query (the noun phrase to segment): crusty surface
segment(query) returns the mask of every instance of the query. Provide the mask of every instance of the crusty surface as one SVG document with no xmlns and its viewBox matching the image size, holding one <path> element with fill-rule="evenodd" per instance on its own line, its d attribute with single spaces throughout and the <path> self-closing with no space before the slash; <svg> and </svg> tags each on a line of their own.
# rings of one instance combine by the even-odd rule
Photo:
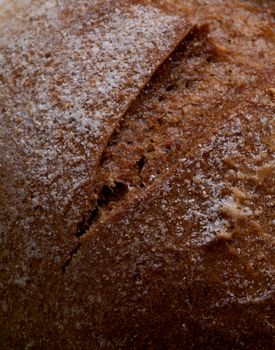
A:
<svg viewBox="0 0 275 350">
<path fill-rule="evenodd" d="M 38 340 L 43 342 L 44 319 L 38 314 L 47 315 L 52 306 L 43 291 L 50 295 L 62 277 L 62 266 L 77 243 L 76 231 L 78 223 L 93 204 L 94 179 L 101 153 L 116 125 L 134 99 L 156 69 L 184 36 L 188 28 L 186 20 L 144 1 L 73 1 L 24 1 L 20 6 L 4 17 L 0 31 L 0 117 L 1 121 L 0 138 L 0 221 L 1 243 L 1 335 L 10 339 L 11 349 L 24 348 L 32 341 L 37 326 L 39 330 Z M 8 340 L 3 340 L 5 349 Z"/>
<path fill-rule="evenodd" d="M 70 228 L 79 217 L 79 205 L 83 209 L 90 206 L 92 181 L 97 168 L 98 159 L 105 144 L 119 119 L 155 69 L 173 48 L 186 30 L 185 22 L 175 17 L 162 15 L 160 10 L 124 2 L 115 5 L 111 2 L 93 1 L 90 11 L 86 7 L 86 3 L 74 2 L 54 4 L 48 1 L 42 6 L 43 2 L 26 9 L 29 13 L 26 19 L 24 11 L 19 18 L 10 19 L 10 23 L 2 30 L 1 41 L 1 122 L 3 127 L 2 144 L 8 139 L 10 152 L 22 153 L 19 157 L 26 162 L 28 181 L 25 202 L 29 199 L 33 206 L 54 212 L 59 216 L 67 215 L 73 219 L 67 223 Z M 174 40 L 170 40 L 170 34 L 174 35 Z M 15 126 L 18 134 L 13 135 Z"/>
<path fill-rule="evenodd" d="M 275 128 L 274 119 L 275 107 L 273 81 L 268 81 L 260 86 L 229 113 L 228 120 L 216 134 L 210 133 L 196 150 L 177 163 L 174 170 L 159 183 L 130 203 L 126 203 L 105 221 L 99 222 L 82 240 L 82 247 L 65 274 L 65 299 L 72 307 L 66 317 L 66 327 L 74 334 L 76 347 L 86 346 L 85 335 L 89 333 L 89 339 L 100 348 L 120 349 L 272 349 L 274 333 L 274 227 L 275 183 L 274 146 Z"/>
<path fill-rule="evenodd" d="M 179 11 L 189 16 L 193 23 L 208 23 L 210 26 L 211 37 L 218 43 L 226 47 L 242 56 L 244 55 L 255 64 L 263 64 L 269 66 L 274 65 L 275 49 L 274 50 L 275 36 L 275 4 L 273 0 L 210 0 L 191 0 L 187 1 L 181 0 L 166 0 L 170 3 L 177 6 Z"/>
<path fill-rule="evenodd" d="M 172 1 L 184 15 L 188 15 L 191 21 L 199 25 L 199 29 L 195 29 L 156 74 L 149 84 L 132 106 L 112 136 L 101 158 L 96 191 L 97 202 L 91 216 L 85 215 L 79 232 L 83 232 L 103 214 L 108 216 L 108 212 L 119 204 L 120 199 L 135 195 L 156 180 L 169 169 L 171 164 L 182 156 L 199 141 L 204 132 L 205 124 L 211 125 L 211 119 L 215 124 L 224 117 L 224 111 L 230 107 L 230 103 L 243 97 L 239 96 L 248 88 L 253 89 L 253 83 L 257 85 L 257 80 L 265 80 L 265 70 L 274 67 L 274 45 L 275 41 L 274 22 L 274 4 L 248 1 L 234 1 L 229 3 L 223 0 L 213 1 L 196 0 L 192 1 Z"/>
<path fill-rule="evenodd" d="M 231 107 L 247 93 L 267 77 L 268 72 L 262 69 L 257 68 L 244 58 L 237 57 L 235 52 L 218 44 L 210 38 L 208 25 L 194 28 L 165 64 L 156 73 L 148 85 L 133 104 L 110 140 L 101 158 L 101 165 L 97 182 L 99 193 L 103 186 L 115 189 L 116 184 L 123 183 L 128 187 L 129 195 L 150 185 L 166 172 L 174 162 L 181 158 L 205 136 L 205 130 L 224 122 L 226 115 L 225 111 Z"/>
<path fill-rule="evenodd" d="M 273 295 L 274 266 L 272 258 L 274 223 L 274 87 L 272 64 L 274 59 L 273 4 L 259 1 L 191 0 L 171 0 L 190 21 L 210 28 L 209 34 L 197 42 L 188 62 L 188 43 L 183 43 L 182 56 L 165 64 L 160 74 L 134 103 L 135 99 L 152 74 L 186 34 L 186 20 L 176 17 L 165 0 L 164 6 L 155 6 L 161 1 L 72 1 L 35 1 L 23 0 L 10 15 L 8 7 L 0 25 L 0 150 L 1 303 L 0 347 L 4 349 L 228 349 L 271 349 L 274 334 Z M 94 221 L 95 192 L 106 158 L 100 156 L 108 144 L 114 146 L 108 158 L 115 156 L 119 171 L 104 174 L 103 178 L 122 174 L 120 147 L 113 142 L 120 132 L 132 132 L 141 121 L 146 127 L 138 130 L 140 144 L 153 135 L 159 144 L 168 136 L 177 141 L 164 110 L 171 109 L 172 116 L 178 113 L 176 106 L 200 97 L 200 103 L 186 111 L 180 128 L 176 122 L 181 139 L 189 132 L 190 143 L 167 156 L 153 160 L 144 170 L 146 188 L 132 196 L 120 197 L 125 188 L 107 192 L 106 197 L 117 199 L 116 208 Z M 182 86 L 186 76 L 206 75 L 206 81 L 190 84 L 188 90 L 166 90 L 169 77 L 168 67 L 180 67 L 178 80 Z M 149 117 L 157 119 L 157 114 L 147 114 L 148 105 L 156 112 L 160 92 L 169 97 L 160 108 L 164 123 L 159 130 L 145 133 Z M 132 110 L 147 111 L 130 126 L 122 121 L 131 103 Z M 123 156 L 140 155 L 135 144 Z M 149 184 L 150 175 L 155 175 L 156 168 L 160 169 L 156 182 Z M 206 114 L 207 118 L 196 119 L 200 113 Z M 178 93 L 180 104 L 174 103 Z M 86 223 L 86 215 L 93 219 Z"/>
</svg>

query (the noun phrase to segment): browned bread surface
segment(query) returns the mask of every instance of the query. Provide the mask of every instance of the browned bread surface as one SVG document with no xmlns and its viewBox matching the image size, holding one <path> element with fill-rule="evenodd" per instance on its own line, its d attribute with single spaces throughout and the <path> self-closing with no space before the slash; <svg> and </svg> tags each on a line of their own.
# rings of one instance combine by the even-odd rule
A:
<svg viewBox="0 0 275 350">
<path fill-rule="evenodd" d="M 269 1 L 216 0 L 118 1 L 104 0 L 82 1 L 24 0 L 1 18 L 0 31 L 0 230 L 1 234 L 0 317 L 0 349 L 271 349 L 274 344 L 274 192 L 274 63 L 274 5 Z M 187 17 L 195 26 L 188 36 Z M 178 15 L 173 11 L 172 4 L 177 6 Z"/>
<path fill-rule="evenodd" d="M 47 290 L 49 296 L 62 277 L 62 267 L 77 243 L 77 226 L 85 212 L 93 206 L 95 178 L 101 153 L 118 122 L 156 69 L 186 34 L 189 26 L 184 19 L 157 6 L 148 4 L 144 1 L 73 1 L 25 1 L 18 10 L 5 17 L 0 36 L 0 116 L 1 120 L 0 139 L 1 148 L 0 161 L 0 214 L 1 248 L 1 334 L 11 338 L 11 348 L 24 347 L 36 337 L 43 343 L 44 319 L 53 306 L 46 299 L 43 291 Z M 36 328 L 40 329 L 36 336 Z"/>
<path fill-rule="evenodd" d="M 209 38 L 209 32 L 208 25 L 194 28 L 167 61 L 156 73 L 148 85 L 133 104 L 110 140 L 101 158 L 101 167 L 97 183 L 98 191 L 107 191 L 107 186 L 114 191 L 119 186 L 125 185 L 131 193 L 139 187 L 143 188 L 150 185 L 169 169 L 174 162 L 185 155 L 191 149 L 205 136 L 206 130 L 217 127 L 217 123 L 224 123 L 226 111 L 234 105 L 268 76 L 269 72 L 255 67 L 243 58 L 236 58 L 234 52 L 222 47 Z M 99 201 L 102 196 L 99 192 Z"/>
<path fill-rule="evenodd" d="M 274 333 L 274 243 L 275 169 L 274 158 L 275 120 L 274 80 L 260 85 L 254 92 L 231 111 L 223 127 L 214 134 L 210 133 L 196 150 L 180 161 L 163 181 L 153 186 L 141 196 L 127 203 L 92 229 L 82 240 L 81 248 L 66 272 L 65 279 L 66 300 L 73 306 L 67 316 L 69 332 L 75 332 L 76 344 L 81 344 L 85 334 L 89 334 L 94 343 L 106 348 L 167 349 L 272 349 Z M 75 330 L 72 320 L 79 325 Z"/>
<path fill-rule="evenodd" d="M 269 74 L 264 70 L 274 67 L 274 45 L 275 41 L 274 20 L 275 6 L 268 2 L 236 1 L 229 2 L 224 0 L 212 1 L 173 1 L 173 5 L 177 4 L 180 11 L 190 16 L 190 20 L 202 26 L 193 30 L 176 51 L 155 75 L 149 85 L 134 103 L 111 138 L 101 158 L 101 167 L 97 182 L 97 203 L 91 219 L 84 218 L 82 228 L 88 226 L 86 220 L 94 222 L 105 209 L 111 210 L 120 198 L 125 198 L 139 187 L 143 188 L 155 181 L 162 174 L 167 171 L 172 163 L 187 152 L 203 136 L 205 127 L 211 127 L 224 117 L 224 111 L 241 99 L 243 91 L 254 87 Z"/>
<path fill-rule="evenodd" d="M 211 36 L 217 43 L 233 51 L 238 55 L 242 56 L 244 55 L 255 64 L 259 64 L 274 65 L 275 49 L 275 4 L 273 0 L 202 0 L 166 0 L 170 3 L 177 6 L 179 11 L 189 16 L 193 23 L 209 23 Z"/>
</svg>

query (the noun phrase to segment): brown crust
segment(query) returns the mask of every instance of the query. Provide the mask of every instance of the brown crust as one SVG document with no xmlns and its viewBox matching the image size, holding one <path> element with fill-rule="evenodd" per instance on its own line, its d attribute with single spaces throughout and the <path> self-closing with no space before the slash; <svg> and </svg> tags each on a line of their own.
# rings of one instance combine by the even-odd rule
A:
<svg viewBox="0 0 275 350">
<path fill-rule="evenodd" d="M 165 12 L 163 8 L 130 1 L 93 1 L 89 4 L 84 1 L 41 1 L 31 2 L 26 0 L 19 12 L 12 12 L 1 31 L 0 42 L 0 102 L 1 129 L 0 134 L 1 149 L 0 160 L 0 228 L 4 238 L 2 250 L 4 269 L 1 273 L 1 292 L 4 302 L 2 315 L 5 325 L 3 332 L 8 338 L 13 337 L 19 324 L 23 323 L 18 342 L 27 345 L 30 334 L 37 326 L 37 312 L 41 309 L 40 290 L 52 289 L 62 275 L 61 267 L 77 244 L 77 224 L 93 204 L 94 179 L 101 153 L 118 122 L 156 69 L 162 63 L 188 31 L 188 23 L 182 18 Z M 18 345 L 12 341 L 11 348 L 15 349 Z M 25 304 L 34 306 L 26 309 Z M 10 308 L 16 311 L 10 313 Z"/>
<path fill-rule="evenodd" d="M 274 138 L 274 119 L 275 106 L 268 89 L 275 84 L 271 81 L 262 85 L 230 113 L 228 120 L 215 137 L 209 135 L 198 150 L 186 157 L 184 161 L 178 163 L 174 170 L 159 183 L 112 215 L 108 220 L 98 224 L 90 233 L 83 237 L 82 248 L 67 272 L 65 279 L 66 297 L 77 311 L 79 316 L 72 312 L 72 319 L 77 320 L 79 327 L 75 336 L 80 345 L 84 334 L 93 330 L 94 344 L 104 339 L 105 345 L 123 348 L 168 348 L 245 349 L 269 349 L 273 343 L 273 312 L 274 290 L 272 286 L 275 266 L 272 262 L 273 230 L 272 216 L 274 212 L 274 156 L 267 140 Z M 263 183 L 260 179 L 263 169 L 268 169 Z M 78 283 L 80 276 L 83 284 Z"/>
<path fill-rule="evenodd" d="M 1 20 L 0 29 L 0 231 L 1 235 L 0 308 L 0 348 L 5 350 L 38 349 L 239 349 L 271 349 L 274 344 L 274 265 L 273 261 L 274 237 L 274 115 L 273 24 L 274 4 L 262 1 L 190 0 L 147 1 L 83 0 L 24 0 Z M 115 188 L 104 188 L 100 210 L 103 214 L 91 225 L 85 218 L 95 204 L 94 191 L 110 184 L 110 178 L 117 183 Z M 158 147 L 150 162 L 141 157 L 151 136 Z M 197 26 L 186 40 L 182 41 L 190 27 L 185 19 L 175 15 L 174 5 Z M 196 99 L 200 102 L 187 110 L 179 125 L 176 119 L 178 110 Z M 191 77 L 203 75 L 203 80 L 186 89 L 184 75 Z M 128 192 L 125 183 L 134 187 L 140 183 L 141 176 L 145 187 Z M 172 151 L 162 156 L 161 149 L 168 142 Z M 173 132 L 188 141 L 175 148 L 178 141 Z M 168 56 L 167 61 L 145 87 L 152 75 Z M 130 136 L 133 145 L 126 151 L 123 147 Z M 178 84 L 174 90 L 166 89 L 171 80 Z M 167 100 L 160 106 L 159 99 L 163 94 Z M 79 230 L 79 224 L 84 217 L 83 231 Z M 164 122 L 161 126 L 157 121 L 161 114 Z M 181 40 L 181 47 L 170 55 Z"/>
</svg>

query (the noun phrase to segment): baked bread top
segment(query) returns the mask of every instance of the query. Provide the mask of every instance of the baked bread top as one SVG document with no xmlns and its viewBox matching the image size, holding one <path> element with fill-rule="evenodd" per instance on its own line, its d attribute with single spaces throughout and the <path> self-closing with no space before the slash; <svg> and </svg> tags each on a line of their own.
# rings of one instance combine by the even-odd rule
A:
<svg viewBox="0 0 275 350">
<path fill-rule="evenodd" d="M 75 228 L 83 213 L 91 208 L 93 201 L 94 178 L 97 171 L 100 155 L 115 127 L 133 100 L 159 65 L 170 53 L 187 32 L 188 26 L 182 18 L 165 13 L 161 8 L 143 5 L 136 2 L 93 1 L 89 5 L 85 2 L 65 2 L 46 1 L 26 3 L 17 16 L 7 18 L 7 25 L 3 28 L 0 41 L 1 51 L 1 146 L 5 148 L 1 154 L 1 213 L 5 219 L 1 220 L 2 230 L 14 231 L 14 222 L 20 222 L 20 234 L 39 231 L 38 235 L 48 241 L 49 234 L 54 235 L 50 244 L 59 239 L 61 244 L 57 249 L 63 251 L 63 243 L 69 247 L 73 242 Z M 13 242 L 17 239 L 9 237 Z M 58 259 L 64 259 L 58 254 Z"/>
<path fill-rule="evenodd" d="M 25 0 L 21 2 L 5 2 L 2 10 L 0 28 L 0 152 L 1 318 L 0 346 L 4 349 L 157 349 L 168 348 L 267 349 L 272 348 L 274 320 L 272 312 L 274 267 L 272 254 L 274 225 L 274 38 L 273 23 L 274 5 L 268 2 L 226 1 L 120 1 L 103 0 L 83 1 Z"/>
<path fill-rule="evenodd" d="M 120 203 L 120 207 L 111 215 L 97 222 L 88 233 L 81 238 L 81 247 L 66 271 L 64 299 L 73 306 L 66 315 L 69 332 L 73 332 L 77 344 L 81 344 L 87 330 L 91 331 L 91 339 L 104 348 L 112 347 L 157 348 L 254 349 L 268 349 L 273 342 L 274 308 L 274 245 L 275 165 L 274 160 L 275 120 L 274 79 L 261 84 L 235 107 L 229 111 L 223 126 L 205 133 L 205 137 L 194 150 L 175 163 L 168 174 L 142 194 L 127 202 Z M 74 321 L 79 325 L 75 328 L 70 326 Z"/>
<path fill-rule="evenodd" d="M 1 146 L 0 165 L 0 228 L 3 239 L 1 254 L 5 263 L 1 278 L 4 308 L 9 308 L 3 315 L 8 333 L 22 321 L 29 319 L 29 311 L 24 311 L 24 304 L 36 299 L 39 288 L 45 289 L 52 277 L 55 284 L 60 278 L 62 266 L 77 242 L 75 233 L 83 215 L 93 207 L 95 178 L 101 153 L 118 122 L 157 68 L 187 33 L 189 26 L 186 20 L 158 6 L 148 4 L 144 1 L 25 1 L 7 7 L 10 12 L 5 12 L 1 26 L 0 45 L 0 89 L 1 121 L 0 140 Z M 15 307 L 17 316 L 10 316 L 9 309 L 16 299 L 20 304 Z M 33 328 L 37 321 L 34 316 Z"/>
</svg>

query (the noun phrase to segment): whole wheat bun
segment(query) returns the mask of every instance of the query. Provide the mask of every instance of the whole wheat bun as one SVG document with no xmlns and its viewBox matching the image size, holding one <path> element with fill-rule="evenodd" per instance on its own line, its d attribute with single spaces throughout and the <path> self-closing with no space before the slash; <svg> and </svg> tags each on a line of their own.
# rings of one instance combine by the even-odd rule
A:
<svg viewBox="0 0 275 350">
<path fill-rule="evenodd" d="M 5 1 L 0 6 L 0 262 L 0 348 L 5 350 L 68 349 L 256 349 L 269 350 L 274 347 L 274 299 L 275 147 L 274 2 L 246 0 L 189 0 L 120 0 L 37 0 Z"/>
</svg>

